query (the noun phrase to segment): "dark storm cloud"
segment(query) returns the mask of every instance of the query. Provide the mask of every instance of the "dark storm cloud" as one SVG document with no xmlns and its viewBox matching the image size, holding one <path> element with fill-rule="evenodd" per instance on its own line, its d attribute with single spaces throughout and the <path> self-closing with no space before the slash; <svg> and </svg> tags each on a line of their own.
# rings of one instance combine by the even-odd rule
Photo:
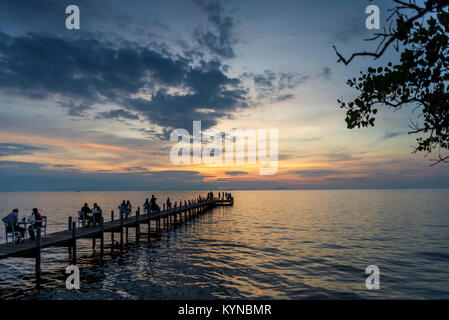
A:
<svg viewBox="0 0 449 320">
<path fill-rule="evenodd" d="M 65 98 L 60 104 L 73 116 L 84 116 L 94 103 L 113 103 L 129 110 L 115 111 L 98 115 L 105 117 L 135 118 L 129 111 L 137 112 L 151 123 L 159 125 L 165 129 L 190 127 L 193 120 L 204 119 L 203 127 L 207 128 L 215 124 L 217 119 L 225 116 L 240 107 L 247 107 L 246 98 L 247 91 L 242 87 L 238 78 L 230 78 L 221 71 L 221 64 L 218 60 L 194 62 L 186 58 L 166 52 L 162 53 L 129 42 L 107 43 L 91 38 L 65 40 L 55 36 L 29 33 L 23 36 L 15 37 L 0 32 L 0 90 L 11 94 L 30 97 L 34 99 Z M 199 108 L 206 108 L 214 110 L 205 117 Z M 145 98 L 135 97 L 140 94 L 146 94 Z M 178 89 L 173 93 L 172 88 Z"/>
<path fill-rule="evenodd" d="M 233 35 L 234 21 L 230 16 L 224 16 L 224 12 L 223 8 L 218 0 L 207 1 L 203 0 L 193 0 L 208 14 L 208 19 L 215 29 L 214 33 L 209 30 L 205 31 L 198 28 L 195 30 L 194 35 L 199 44 L 208 49 L 212 53 L 224 58 L 232 58 L 235 56 L 233 46 L 236 41 Z"/>
<path fill-rule="evenodd" d="M 29 155 L 31 154 L 35 151 L 40 151 L 45 150 L 44 148 L 36 147 L 28 145 L 13 143 L 0 143 L 0 157 L 3 157 L 17 155 Z"/>
</svg>

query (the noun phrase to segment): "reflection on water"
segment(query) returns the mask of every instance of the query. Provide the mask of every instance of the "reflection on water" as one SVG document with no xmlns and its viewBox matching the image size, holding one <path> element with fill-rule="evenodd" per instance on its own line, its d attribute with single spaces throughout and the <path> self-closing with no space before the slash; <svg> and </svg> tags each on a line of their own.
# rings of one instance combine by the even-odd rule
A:
<svg viewBox="0 0 449 320">
<path fill-rule="evenodd" d="M 293 299 L 308 298 L 449 298 L 449 190 L 348 190 L 344 191 L 234 191 L 235 207 L 217 208 L 211 213 L 162 233 L 160 238 L 133 244 L 134 234 L 130 228 L 130 243 L 123 254 L 108 255 L 103 262 L 92 251 L 91 240 L 80 240 L 78 250 L 81 273 L 81 289 L 75 292 L 65 289 L 65 267 L 69 264 L 67 248 L 50 248 L 43 250 L 42 269 L 44 273 L 42 287 L 36 289 L 34 277 L 34 260 L 13 258 L 0 261 L 0 298 L 83 299 L 167 299 L 264 298 Z M 98 202 L 105 212 L 114 209 L 122 199 L 129 199 L 134 206 L 141 205 L 153 192 L 57 192 L 53 193 L 0 193 L 0 215 L 5 216 L 12 207 L 18 207 L 21 215 L 30 213 L 31 208 L 37 207 L 49 217 L 48 233 L 66 229 L 68 216 L 76 213 L 84 202 Z M 371 292 L 365 288 L 365 267 L 372 264 L 379 266 L 381 274 L 381 290 Z M 169 196 L 173 201 L 192 198 L 198 192 L 154 192 L 161 200 Z M 3 237 L 4 231 L 1 225 L 0 233 Z"/>
</svg>

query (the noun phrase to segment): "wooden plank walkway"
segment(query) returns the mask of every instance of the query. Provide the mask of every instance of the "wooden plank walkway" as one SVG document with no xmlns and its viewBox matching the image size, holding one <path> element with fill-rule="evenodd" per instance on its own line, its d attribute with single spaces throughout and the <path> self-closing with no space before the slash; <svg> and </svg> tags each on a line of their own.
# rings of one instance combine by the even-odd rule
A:
<svg viewBox="0 0 449 320">
<path fill-rule="evenodd" d="M 18 244 L 7 243 L 0 245 L 0 259 L 4 259 L 10 257 L 26 257 L 31 255 L 40 261 L 40 249 L 56 246 L 60 246 L 72 248 L 71 255 L 75 255 L 74 261 L 76 261 L 76 251 L 72 250 L 76 247 L 76 239 L 85 238 L 101 239 L 101 252 L 103 252 L 103 238 L 105 232 L 120 233 L 120 244 L 123 245 L 123 235 L 124 229 L 132 227 L 136 228 L 136 237 L 140 237 L 140 224 L 148 224 L 152 221 L 156 221 L 157 230 L 160 231 L 160 223 L 162 219 L 166 223 L 169 218 L 176 224 L 179 215 L 180 222 L 184 213 L 184 222 L 189 217 L 208 211 L 218 206 L 233 206 L 233 197 L 229 200 L 217 199 L 198 202 L 194 202 L 189 204 L 185 200 L 184 204 L 180 203 L 180 206 L 169 209 L 161 210 L 159 214 L 144 214 L 140 215 L 140 208 L 137 209 L 135 216 L 130 216 L 126 219 L 122 218 L 102 223 L 102 226 L 96 227 L 88 227 L 76 228 L 77 223 L 69 219 L 69 229 L 49 234 L 41 238 L 38 237 L 40 241 L 34 240 L 26 240 L 22 243 Z M 38 251 L 39 257 L 37 257 L 36 251 Z M 113 211 L 111 214 L 113 220 Z"/>
</svg>

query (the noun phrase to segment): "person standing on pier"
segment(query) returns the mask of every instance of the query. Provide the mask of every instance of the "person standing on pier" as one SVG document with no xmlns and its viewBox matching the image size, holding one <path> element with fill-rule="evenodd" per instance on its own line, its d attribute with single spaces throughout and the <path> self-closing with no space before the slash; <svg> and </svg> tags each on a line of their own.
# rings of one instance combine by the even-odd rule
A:
<svg viewBox="0 0 449 320">
<path fill-rule="evenodd" d="M 125 219 L 129 219 L 128 218 L 132 211 L 132 206 L 129 200 L 128 200 L 126 204 L 125 213 Z"/>
<path fill-rule="evenodd" d="M 148 197 L 145 201 L 144 205 L 143 203 L 144 213 L 147 214 L 150 212 L 151 208 L 150 203 Z"/>
<path fill-rule="evenodd" d="M 96 224 L 100 225 L 100 223 L 102 215 L 102 209 L 96 204 L 98 203 L 94 203 L 94 207 L 92 208 L 93 222 L 94 227 L 98 225 Z"/>
<path fill-rule="evenodd" d="M 120 215 L 122 215 L 122 213 L 125 217 L 126 211 L 126 206 L 127 208 L 126 202 L 127 201 L 123 200 L 119 207 L 118 207 L 120 211 Z"/>
<path fill-rule="evenodd" d="M 172 206 L 170 198 L 167 198 L 166 203 L 166 205 L 167 209 L 171 209 Z"/>
<path fill-rule="evenodd" d="M 155 213 L 158 211 L 159 207 L 156 203 L 157 197 L 156 199 L 154 195 L 152 195 L 150 202 L 151 206 L 151 210 L 154 214 Z"/>
</svg>

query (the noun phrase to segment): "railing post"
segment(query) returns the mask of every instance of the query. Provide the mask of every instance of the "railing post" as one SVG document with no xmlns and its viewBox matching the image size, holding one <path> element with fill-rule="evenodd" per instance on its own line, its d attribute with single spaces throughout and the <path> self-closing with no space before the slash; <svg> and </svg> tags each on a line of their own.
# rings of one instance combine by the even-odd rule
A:
<svg viewBox="0 0 449 320">
<path fill-rule="evenodd" d="M 161 211 L 159 207 L 158 211 L 158 215 L 157 224 L 158 232 L 162 231 L 161 230 Z"/>
<path fill-rule="evenodd" d="M 152 210 L 148 210 L 148 228 L 147 239 L 149 243 L 151 239 L 150 231 L 151 233 L 151 214 Z"/>
<path fill-rule="evenodd" d="M 72 265 L 76 265 L 76 222 L 72 222 Z"/>
<path fill-rule="evenodd" d="M 121 249 L 122 251 L 123 243 L 123 237 L 124 219 L 123 212 L 120 212 L 120 243 Z"/>
<path fill-rule="evenodd" d="M 101 233 L 100 244 L 101 248 L 100 249 L 100 257 L 103 257 L 104 251 L 104 219 L 102 216 L 100 219 L 100 227 Z"/>
<path fill-rule="evenodd" d="M 70 217 L 72 216 L 68 217 L 68 230 L 71 230 L 72 226 L 72 217 Z"/>
<path fill-rule="evenodd" d="M 139 241 L 140 231 L 139 216 L 140 218 L 140 207 L 138 207 L 136 213 L 136 242 L 138 242 Z"/>
<path fill-rule="evenodd" d="M 41 228 L 36 228 L 36 234 L 37 232 L 36 239 L 36 262 L 35 260 L 36 278 L 38 284 L 40 280 L 40 274 L 41 270 L 40 265 L 41 267 Z"/>
</svg>

